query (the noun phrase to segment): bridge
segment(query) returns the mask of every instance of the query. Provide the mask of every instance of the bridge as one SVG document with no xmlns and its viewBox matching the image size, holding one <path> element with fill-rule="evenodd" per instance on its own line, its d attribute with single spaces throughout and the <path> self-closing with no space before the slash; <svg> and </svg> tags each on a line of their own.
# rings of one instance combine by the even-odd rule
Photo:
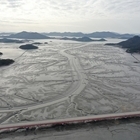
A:
<svg viewBox="0 0 140 140">
<path fill-rule="evenodd" d="M 0 124 L 0 130 L 4 130 L 19 129 L 25 129 L 30 128 L 43 127 L 57 125 L 75 124 L 82 123 L 98 121 L 109 120 L 114 120 L 118 119 L 131 118 L 140 117 L 140 111 L 136 111 L 138 112 L 129 112 L 123 113 L 109 114 L 99 115 L 95 115 L 80 117 L 71 118 L 59 119 L 49 120 L 39 121 L 29 122 L 25 122 L 9 124 Z"/>
</svg>

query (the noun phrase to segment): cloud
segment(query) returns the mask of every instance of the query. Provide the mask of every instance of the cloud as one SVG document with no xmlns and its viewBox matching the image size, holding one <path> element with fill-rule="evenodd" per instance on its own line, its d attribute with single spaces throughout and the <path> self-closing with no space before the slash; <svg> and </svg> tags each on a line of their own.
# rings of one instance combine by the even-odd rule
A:
<svg viewBox="0 0 140 140">
<path fill-rule="evenodd" d="M 140 1 L 138 0 L 106 0 L 106 2 L 103 8 L 103 5 L 102 7 L 105 11 L 107 13 L 113 16 L 118 15 L 127 15 L 127 16 L 131 15 L 135 14 L 134 15 L 139 13 L 140 11 Z M 123 18 L 125 18 L 124 16 Z"/>
<path fill-rule="evenodd" d="M 50 17 L 62 18 L 67 17 L 71 18 L 76 17 L 79 19 L 84 17 L 89 18 L 94 17 L 99 18 L 105 16 L 109 17 L 113 17 L 119 15 L 124 15 L 135 14 L 140 12 L 140 1 L 138 0 L 79 0 L 81 1 L 73 0 L 5 0 L 2 2 L 0 2 L 0 5 L 2 5 L 6 8 L 3 10 L 7 11 L 12 12 L 8 14 L 14 14 L 15 16 L 18 14 L 24 15 L 25 17 L 30 15 L 30 16 L 34 17 L 36 15 L 40 16 L 38 17 L 37 18 L 45 16 L 46 18 L 52 16 Z M 14 10 L 18 11 L 16 12 L 18 13 L 14 13 Z"/>
<path fill-rule="evenodd" d="M 127 19 L 131 19 L 135 21 L 140 21 L 139 12 L 140 14 L 140 0 L 4 0 L 0 1 L 0 19 L 3 21 L 9 21 L 9 23 L 21 24 L 26 23 L 27 25 L 30 20 L 33 24 L 40 23 L 44 27 L 51 24 L 55 24 L 55 26 L 57 22 L 59 27 L 60 25 L 58 24 L 70 26 L 67 24 L 74 24 L 71 26 L 73 26 L 77 27 L 77 23 L 81 22 L 81 24 L 86 24 L 84 23 L 90 22 L 90 24 L 95 21 L 99 21 L 105 19 L 105 20 L 110 19 L 114 20 L 117 19 L 123 20 Z"/>
<path fill-rule="evenodd" d="M 23 3 L 23 1 L 19 0 L 7 0 L 8 5 L 7 6 L 11 8 L 20 7 Z"/>
</svg>

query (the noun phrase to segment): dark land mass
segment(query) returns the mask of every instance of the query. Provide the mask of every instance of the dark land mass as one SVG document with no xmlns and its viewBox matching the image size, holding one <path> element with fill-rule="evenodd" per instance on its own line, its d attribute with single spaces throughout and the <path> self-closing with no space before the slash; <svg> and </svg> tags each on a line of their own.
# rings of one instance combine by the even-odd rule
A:
<svg viewBox="0 0 140 140">
<path fill-rule="evenodd" d="M 13 34 L 13 32 L 2 32 L 1 31 L 0 36 L 7 36 Z"/>
<path fill-rule="evenodd" d="M 24 31 L 16 34 L 10 34 L 12 35 L 6 37 L 10 38 L 14 38 L 25 39 L 50 39 L 50 37 L 48 37 L 42 34 L 40 34 L 36 32 L 28 32 Z"/>
<path fill-rule="evenodd" d="M 23 40 L 18 40 L 12 39 L 2 38 L 4 39 L 0 39 L 0 43 L 25 43 L 27 41 Z"/>
<path fill-rule="evenodd" d="M 43 43 L 37 42 L 35 42 L 31 44 L 40 45 Z"/>
<path fill-rule="evenodd" d="M 81 32 L 62 32 L 64 33 L 56 32 L 51 32 L 49 33 L 43 33 L 44 35 L 53 36 L 62 36 L 77 37 L 84 37 L 85 36 L 93 38 L 112 38 L 127 39 L 131 38 L 136 35 L 132 34 L 122 34 L 111 32 L 95 32 L 86 34 Z"/>
<path fill-rule="evenodd" d="M 44 42 L 44 44 L 48 44 L 48 42 Z"/>
<path fill-rule="evenodd" d="M 83 37 L 87 36 L 85 37 L 98 38 L 112 38 L 127 39 L 131 38 L 136 35 L 132 34 L 121 34 L 113 32 L 106 31 L 100 32 L 87 33 L 77 32 L 58 32 L 42 33 L 42 34 L 35 32 L 28 32 L 24 31 L 22 32 L 9 35 L 10 33 L 1 34 L 0 33 L 1 37 L 13 38 L 26 39 L 56 39 L 53 37 L 48 37 L 51 36 L 60 36 L 67 37 L 65 36 L 74 37 Z"/>
<path fill-rule="evenodd" d="M 113 43 L 108 43 L 104 45 L 110 45 L 113 46 L 111 45 L 116 46 L 121 46 L 122 48 L 126 48 L 127 49 L 126 52 L 131 53 L 140 53 L 140 37 L 138 36 L 134 36 L 134 37 L 129 39 L 125 41 L 119 42 L 121 43 L 115 43 L 117 44 Z"/>
<path fill-rule="evenodd" d="M 86 42 L 99 41 L 107 41 L 104 39 L 94 40 L 88 37 L 77 38 L 73 38 L 63 37 L 65 38 L 61 38 L 61 40 L 70 40 L 75 41 Z"/>
<path fill-rule="evenodd" d="M 38 49 L 38 47 L 31 44 L 25 44 L 27 45 L 22 45 L 18 48 L 28 50 L 34 49 Z"/>
<path fill-rule="evenodd" d="M 1 53 L 0 51 L 0 55 L 3 55 L 2 51 Z"/>
<path fill-rule="evenodd" d="M 0 66 L 7 66 L 15 62 L 13 61 L 15 60 L 10 59 L 0 59 Z"/>
</svg>

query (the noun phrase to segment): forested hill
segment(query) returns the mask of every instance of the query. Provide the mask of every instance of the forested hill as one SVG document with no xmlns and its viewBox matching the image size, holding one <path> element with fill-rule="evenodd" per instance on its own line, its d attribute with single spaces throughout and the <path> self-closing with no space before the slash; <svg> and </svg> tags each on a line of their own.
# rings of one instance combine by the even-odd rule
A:
<svg viewBox="0 0 140 140">
<path fill-rule="evenodd" d="M 28 32 L 24 31 L 16 34 L 11 34 L 11 35 L 7 37 L 9 38 L 13 38 L 26 39 L 50 39 L 50 37 L 48 37 L 42 34 L 35 32 Z"/>
<path fill-rule="evenodd" d="M 134 37 L 129 39 L 125 41 L 123 41 L 119 43 L 116 44 L 112 43 L 108 43 L 104 45 L 106 45 L 121 46 L 123 48 L 127 48 L 126 52 L 131 53 L 140 53 L 140 37 L 138 36 L 134 36 Z"/>
</svg>

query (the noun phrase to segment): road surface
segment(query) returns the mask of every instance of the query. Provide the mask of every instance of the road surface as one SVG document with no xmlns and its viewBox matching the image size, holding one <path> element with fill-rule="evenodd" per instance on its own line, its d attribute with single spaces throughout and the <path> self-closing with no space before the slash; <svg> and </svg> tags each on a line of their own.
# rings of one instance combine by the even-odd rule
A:
<svg viewBox="0 0 140 140">
<path fill-rule="evenodd" d="M 88 122 L 94 121 L 109 120 L 118 119 L 127 118 L 140 117 L 140 113 L 139 111 L 137 112 L 129 112 L 123 113 L 111 114 L 97 115 L 87 116 L 81 117 L 69 118 L 63 119 L 47 120 L 43 121 L 27 122 L 16 123 L 10 124 L 0 124 L 0 130 L 10 130 L 12 127 L 12 129 L 25 128 L 31 128 L 36 127 L 45 126 L 49 125 L 48 126 L 60 124 L 71 124 L 75 123 Z"/>
</svg>

